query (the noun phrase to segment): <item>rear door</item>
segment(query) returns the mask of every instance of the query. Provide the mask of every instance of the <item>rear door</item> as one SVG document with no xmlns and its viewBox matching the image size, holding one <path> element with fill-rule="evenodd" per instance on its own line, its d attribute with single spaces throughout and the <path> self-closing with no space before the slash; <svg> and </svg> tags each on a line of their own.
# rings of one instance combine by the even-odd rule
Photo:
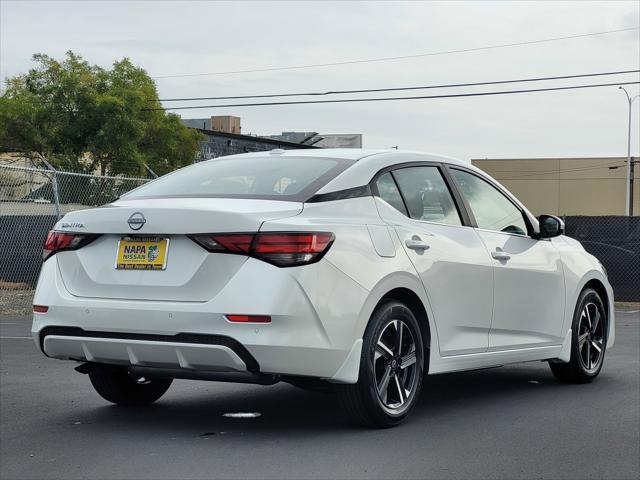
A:
<svg viewBox="0 0 640 480">
<path fill-rule="evenodd" d="M 491 255 L 495 271 L 494 278 L 494 309 L 489 341 L 489 350 L 494 351 L 536 346 L 555 345 L 563 343 L 562 326 L 565 298 L 564 276 L 559 253 L 551 241 L 532 238 L 529 233 L 530 229 L 523 211 L 497 186 L 473 172 L 451 166 L 450 170 L 475 222 L 477 232 Z"/>
<path fill-rule="evenodd" d="M 422 164 L 380 173 L 372 185 L 382 218 L 393 225 L 401 242 L 422 280 L 434 314 L 441 356 L 483 352 L 487 350 L 492 311 L 493 287 L 493 277 L 491 261 L 482 242 L 473 228 L 463 225 L 462 217 L 444 180 L 441 167 L 437 165 Z"/>
</svg>

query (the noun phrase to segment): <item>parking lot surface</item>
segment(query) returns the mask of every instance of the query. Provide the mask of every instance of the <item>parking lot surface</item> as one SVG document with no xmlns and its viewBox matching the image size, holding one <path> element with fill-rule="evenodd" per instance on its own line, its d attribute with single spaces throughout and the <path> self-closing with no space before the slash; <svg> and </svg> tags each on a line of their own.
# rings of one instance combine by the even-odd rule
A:
<svg viewBox="0 0 640 480">
<path fill-rule="evenodd" d="M 561 385 L 554 380 L 547 365 L 540 362 L 491 369 L 428 377 L 418 407 L 408 422 L 396 428 L 384 430 L 357 429 L 344 422 L 333 396 L 306 392 L 284 384 L 268 387 L 177 380 L 159 403 L 147 408 L 125 408 L 109 405 L 94 392 L 86 376 L 73 372 L 73 363 L 44 358 L 29 337 L 30 317 L 0 316 L 0 478 L 155 478 L 640 478 L 640 312 L 617 313 L 617 344 L 607 355 L 601 376 L 590 385 Z M 254 418 L 227 418 L 224 413 L 253 412 L 262 414 Z"/>
</svg>

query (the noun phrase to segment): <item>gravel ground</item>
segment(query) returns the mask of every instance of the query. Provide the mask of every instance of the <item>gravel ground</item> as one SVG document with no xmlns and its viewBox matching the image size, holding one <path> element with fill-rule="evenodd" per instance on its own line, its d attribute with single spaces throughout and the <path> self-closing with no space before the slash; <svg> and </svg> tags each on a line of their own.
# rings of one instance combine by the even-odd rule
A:
<svg viewBox="0 0 640 480">
<path fill-rule="evenodd" d="M 21 290 L 4 290 L 0 289 L 0 315 L 15 316 L 30 315 L 32 311 L 32 302 L 34 294 L 34 290 L 29 289 Z"/>
</svg>

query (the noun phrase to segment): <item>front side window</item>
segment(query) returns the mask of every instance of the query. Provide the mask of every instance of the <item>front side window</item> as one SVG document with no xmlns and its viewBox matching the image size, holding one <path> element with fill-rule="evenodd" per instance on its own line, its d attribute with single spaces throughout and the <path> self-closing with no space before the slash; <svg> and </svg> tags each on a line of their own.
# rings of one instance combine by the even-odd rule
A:
<svg viewBox="0 0 640 480">
<path fill-rule="evenodd" d="M 477 176 L 462 170 L 452 169 L 453 174 L 459 186 L 462 193 L 466 199 L 475 218 L 478 227 L 483 229 L 526 235 L 527 227 L 521 211 L 503 194 L 491 184 Z"/>
<path fill-rule="evenodd" d="M 302 201 L 313 194 L 330 180 L 350 166 L 353 162 L 339 159 L 304 157 L 281 157 L 266 155 L 262 156 L 239 158 L 217 159 L 204 162 L 181 169 L 142 186 L 126 195 L 127 199 L 154 197 L 212 197 L 257 198 Z"/>
<path fill-rule="evenodd" d="M 414 167 L 402 168 L 394 171 L 393 175 L 399 187 L 408 209 L 410 217 L 417 220 L 428 221 L 453 225 L 461 225 L 461 220 L 451 194 L 438 168 L 430 166 Z"/>
</svg>

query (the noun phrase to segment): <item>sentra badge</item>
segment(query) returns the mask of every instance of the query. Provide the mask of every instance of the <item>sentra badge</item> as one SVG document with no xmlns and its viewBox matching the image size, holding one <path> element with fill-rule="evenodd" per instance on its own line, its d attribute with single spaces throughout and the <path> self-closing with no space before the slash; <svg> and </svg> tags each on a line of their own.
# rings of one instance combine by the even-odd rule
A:
<svg viewBox="0 0 640 480">
<path fill-rule="evenodd" d="M 61 228 L 85 228 L 85 225 L 82 223 L 78 222 L 74 222 L 68 223 L 66 222 L 61 224 Z"/>
</svg>

